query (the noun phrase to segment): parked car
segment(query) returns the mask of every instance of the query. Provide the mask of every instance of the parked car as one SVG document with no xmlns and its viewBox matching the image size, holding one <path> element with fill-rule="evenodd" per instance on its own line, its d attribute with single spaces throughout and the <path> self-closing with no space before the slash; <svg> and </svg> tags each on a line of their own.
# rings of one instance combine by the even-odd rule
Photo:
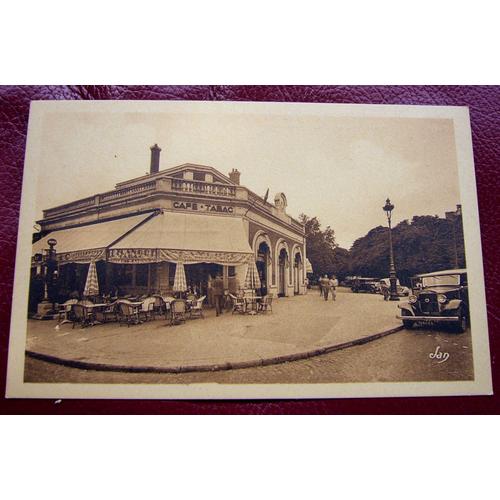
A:
<svg viewBox="0 0 500 500">
<path fill-rule="evenodd" d="M 412 293 L 408 298 L 408 302 L 399 303 L 398 308 L 402 311 L 397 317 L 402 320 L 403 324 L 406 328 L 412 328 L 414 324 L 419 322 L 430 323 L 452 323 L 457 331 L 461 333 L 465 331 L 469 322 L 469 307 L 467 277 L 467 269 L 453 269 L 439 272 L 418 275 L 412 278 Z"/>
<path fill-rule="evenodd" d="M 352 292 L 357 293 L 361 292 L 372 293 L 378 293 L 379 285 L 376 279 L 370 278 L 357 277 L 352 281 L 351 288 Z"/>
<path fill-rule="evenodd" d="M 407 287 L 400 284 L 399 279 L 397 279 L 396 284 L 397 293 L 399 297 L 409 296 L 411 291 L 410 288 Z M 379 289 L 379 293 L 383 294 L 383 287 L 388 287 L 386 288 L 390 289 L 390 279 L 388 278 L 384 278 L 379 281 L 380 288 Z"/>
</svg>

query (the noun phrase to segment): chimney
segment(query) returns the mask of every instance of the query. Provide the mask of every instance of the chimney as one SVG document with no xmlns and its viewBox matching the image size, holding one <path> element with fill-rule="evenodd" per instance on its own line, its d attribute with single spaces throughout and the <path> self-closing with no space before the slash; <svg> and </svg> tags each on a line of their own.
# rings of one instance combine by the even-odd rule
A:
<svg viewBox="0 0 500 500">
<path fill-rule="evenodd" d="M 150 148 L 151 150 L 151 159 L 150 170 L 150 174 L 154 174 L 158 172 L 159 170 L 160 156 L 161 148 L 156 144 Z"/>
<path fill-rule="evenodd" d="M 241 173 L 236 169 L 233 168 L 231 172 L 229 172 L 229 177 L 231 181 L 235 184 L 239 185 L 240 183 L 240 177 Z"/>
</svg>

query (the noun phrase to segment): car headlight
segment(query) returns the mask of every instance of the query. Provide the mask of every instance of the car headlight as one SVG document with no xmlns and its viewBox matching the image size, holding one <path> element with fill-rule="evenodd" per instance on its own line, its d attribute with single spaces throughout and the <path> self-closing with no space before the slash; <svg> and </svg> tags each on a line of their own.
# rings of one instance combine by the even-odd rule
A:
<svg viewBox="0 0 500 500">
<path fill-rule="evenodd" d="M 409 303 L 412 304 L 413 304 L 417 302 L 417 297 L 414 295 L 410 295 L 408 299 Z"/>
<path fill-rule="evenodd" d="M 442 294 L 439 294 L 437 298 L 438 302 L 442 304 L 446 303 L 447 302 L 447 298 L 446 295 Z"/>
</svg>

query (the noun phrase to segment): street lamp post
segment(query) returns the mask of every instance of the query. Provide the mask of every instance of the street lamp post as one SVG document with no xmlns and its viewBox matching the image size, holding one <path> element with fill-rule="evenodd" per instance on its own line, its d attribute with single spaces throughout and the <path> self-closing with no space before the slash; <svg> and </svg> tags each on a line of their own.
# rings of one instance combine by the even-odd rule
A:
<svg viewBox="0 0 500 500">
<path fill-rule="evenodd" d="M 392 237 L 392 231 L 391 222 L 392 210 L 394 209 L 394 205 L 391 203 L 389 198 L 387 198 L 386 203 L 384 207 L 382 207 L 386 214 L 388 220 L 389 232 L 390 265 L 389 277 L 390 285 L 390 294 L 389 301 L 399 301 L 399 297 L 397 291 L 397 280 L 394 259 Z"/>
<path fill-rule="evenodd" d="M 53 286 L 54 275 L 57 275 L 57 270 L 54 269 L 56 262 L 56 251 L 54 247 L 56 246 L 57 242 L 53 237 L 47 241 L 49 248 L 42 257 L 43 260 L 42 264 L 43 268 L 44 290 L 44 299 L 38 304 L 37 313 L 34 317 L 36 319 L 48 319 L 52 317 L 54 313 L 54 304 L 49 297 L 49 284 Z"/>
</svg>

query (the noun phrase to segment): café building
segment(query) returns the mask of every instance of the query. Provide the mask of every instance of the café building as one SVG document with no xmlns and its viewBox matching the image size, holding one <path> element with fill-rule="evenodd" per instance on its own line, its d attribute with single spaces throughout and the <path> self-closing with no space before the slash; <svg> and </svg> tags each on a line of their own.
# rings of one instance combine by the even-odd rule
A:
<svg viewBox="0 0 500 500">
<path fill-rule="evenodd" d="M 211 281 L 218 275 L 222 276 L 226 288 L 233 292 L 244 285 L 248 265 L 256 265 L 261 283 L 261 293 L 280 297 L 306 293 L 306 250 L 304 226 L 286 213 L 287 201 L 284 193 L 276 193 L 272 203 L 240 184 L 240 172 L 235 168 L 226 176 L 212 167 L 188 163 L 160 170 L 160 148 L 155 144 L 151 149 L 150 173 L 116 184 L 115 189 L 44 210 L 42 219 L 36 222 L 42 230 L 34 236 L 32 252 L 32 277 L 39 275 L 42 256 L 47 254 L 50 240 L 56 240 L 53 255 L 57 265 L 57 285 L 59 297 L 63 300 L 73 293 L 82 293 L 90 262 L 95 261 L 100 289 L 104 294 L 114 288 L 122 295 L 172 292 L 176 267 L 183 264 L 188 286 L 198 293 L 210 296 Z"/>
</svg>

